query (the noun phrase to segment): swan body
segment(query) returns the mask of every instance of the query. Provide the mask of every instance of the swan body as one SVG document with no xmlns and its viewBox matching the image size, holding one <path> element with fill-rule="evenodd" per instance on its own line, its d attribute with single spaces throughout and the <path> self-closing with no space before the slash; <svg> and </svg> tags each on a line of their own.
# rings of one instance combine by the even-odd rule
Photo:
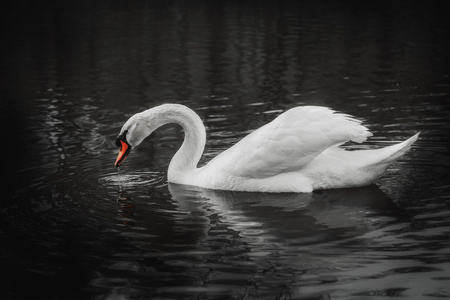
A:
<svg viewBox="0 0 450 300">
<path fill-rule="evenodd" d="M 405 153 L 418 138 L 419 133 L 403 142 L 380 149 L 347 151 L 339 146 L 348 141 L 362 142 L 372 135 L 367 128 L 362 125 L 360 121 L 348 115 L 336 112 L 326 107 L 314 106 L 303 106 L 295 107 L 285 112 L 269 123 L 252 132 L 235 145 L 221 153 L 203 167 L 197 167 L 206 143 L 206 131 L 200 117 L 193 111 L 185 106 L 177 104 L 164 104 L 136 114 L 125 123 L 115 143 L 122 148 L 116 161 L 117 168 L 121 164 L 132 148 L 137 146 L 157 128 L 168 123 L 176 123 L 182 126 L 185 133 L 184 141 L 169 164 L 168 173 L 168 182 L 197 186 L 211 189 L 258 192 L 311 192 L 317 189 L 346 188 L 368 185 L 375 181 L 395 160 Z"/>
</svg>

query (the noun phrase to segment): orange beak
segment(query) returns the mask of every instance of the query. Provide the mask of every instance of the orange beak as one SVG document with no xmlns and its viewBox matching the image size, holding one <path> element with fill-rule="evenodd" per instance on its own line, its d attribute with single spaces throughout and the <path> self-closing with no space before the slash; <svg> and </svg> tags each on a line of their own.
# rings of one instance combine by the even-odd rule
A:
<svg viewBox="0 0 450 300">
<path fill-rule="evenodd" d="M 120 150 L 117 158 L 115 162 L 115 166 L 118 167 L 120 166 L 128 155 L 131 149 L 131 146 L 127 143 L 121 140 L 118 140 L 119 143 L 120 141 Z"/>
</svg>

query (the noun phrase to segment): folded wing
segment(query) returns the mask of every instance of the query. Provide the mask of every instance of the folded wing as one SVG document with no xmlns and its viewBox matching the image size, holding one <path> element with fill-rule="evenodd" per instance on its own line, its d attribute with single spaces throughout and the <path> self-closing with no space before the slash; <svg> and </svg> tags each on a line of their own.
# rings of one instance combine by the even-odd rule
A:
<svg viewBox="0 0 450 300">
<path fill-rule="evenodd" d="M 360 121 L 348 115 L 336 112 L 326 107 L 309 106 L 291 108 L 271 122 L 248 135 L 238 143 L 222 153 L 208 164 L 217 168 L 226 169 L 228 173 L 238 177 L 253 178 L 265 178 L 288 172 L 299 171 L 323 151 L 328 148 L 349 141 L 362 142 L 372 135 L 366 127 L 362 126 Z"/>
</svg>

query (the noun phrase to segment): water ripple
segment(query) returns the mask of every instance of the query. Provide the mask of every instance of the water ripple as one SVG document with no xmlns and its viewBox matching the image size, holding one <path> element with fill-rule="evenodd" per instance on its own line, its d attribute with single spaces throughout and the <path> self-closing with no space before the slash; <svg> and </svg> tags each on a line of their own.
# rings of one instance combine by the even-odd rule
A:
<svg viewBox="0 0 450 300">
<path fill-rule="evenodd" d="M 126 173 L 127 174 L 111 173 L 107 174 L 99 178 L 99 183 L 106 186 L 119 186 L 128 187 L 148 185 L 151 186 L 158 186 L 164 183 L 165 178 L 164 173 L 160 172 L 134 172 L 130 174 Z"/>
</svg>

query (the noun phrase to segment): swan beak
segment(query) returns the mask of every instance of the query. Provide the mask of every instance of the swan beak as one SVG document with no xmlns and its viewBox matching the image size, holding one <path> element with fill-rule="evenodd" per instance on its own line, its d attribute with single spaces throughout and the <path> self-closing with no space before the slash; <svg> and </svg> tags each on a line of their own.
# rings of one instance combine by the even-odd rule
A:
<svg viewBox="0 0 450 300">
<path fill-rule="evenodd" d="M 121 140 L 119 140 L 115 142 L 117 143 L 120 142 L 120 150 L 117 158 L 115 162 L 115 166 L 118 167 L 119 167 L 128 155 L 131 150 L 131 146 L 127 143 Z"/>
</svg>

